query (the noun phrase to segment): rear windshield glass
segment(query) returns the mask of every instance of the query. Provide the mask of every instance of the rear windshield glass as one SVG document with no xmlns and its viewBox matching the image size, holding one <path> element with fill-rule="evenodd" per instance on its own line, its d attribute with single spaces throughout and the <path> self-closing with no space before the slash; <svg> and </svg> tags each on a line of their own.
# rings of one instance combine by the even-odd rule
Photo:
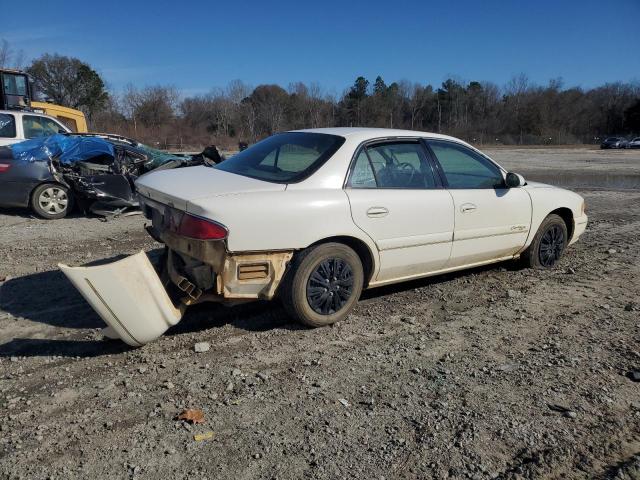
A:
<svg viewBox="0 0 640 480">
<path fill-rule="evenodd" d="M 299 132 L 289 132 L 275 135 L 259 142 L 234 156 L 213 167 L 225 171 L 265 181 L 280 183 L 293 183 L 303 180 L 313 173 L 335 153 L 346 140 L 342 137 L 326 134 Z"/>
</svg>

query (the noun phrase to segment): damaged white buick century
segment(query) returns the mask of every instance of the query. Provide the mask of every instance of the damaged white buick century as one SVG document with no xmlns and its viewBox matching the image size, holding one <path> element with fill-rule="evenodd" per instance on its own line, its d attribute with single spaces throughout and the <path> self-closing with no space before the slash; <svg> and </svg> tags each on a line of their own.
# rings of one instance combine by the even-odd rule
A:
<svg viewBox="0 0 640 480">
<path fill-rule="evenodd" d="M 364 289 L 517 258 L 528 267 L 554 268 L 566 247 L 576 241 L 586 228 L 585 202 L 578 194 L 548 185 L 525 181 L 521 175 L 506 171 L 477 149 L 457 139 L 437 134 L 397 130 L 357 128 L 331 128 L 286 132 L 268 138 L 219 164 L 148 173 L 136 182 L 142 210 L 152 222 L 148 233 L 167 246 L 162 263 L 154 267 L 144 252 L 106 265 L 76 268 L 60 265 L 61 269 L 108 325 L 107 334 L 136 347 L 153 340 L 179 321 L 188 305 L 209 301 L 230 304 L 259 299 L 280 299 L 291 316 L 313 327 L 331 324 L 348 315 Z"/>
</svg>

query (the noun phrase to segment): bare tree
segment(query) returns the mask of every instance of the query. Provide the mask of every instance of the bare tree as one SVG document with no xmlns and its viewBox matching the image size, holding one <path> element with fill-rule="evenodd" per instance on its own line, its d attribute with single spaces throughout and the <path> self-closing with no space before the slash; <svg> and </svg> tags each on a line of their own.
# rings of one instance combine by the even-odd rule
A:
<svg viewBox="0 0 640 480">
<path fill-rule="evenodd" d="M 24 68 L 25 60 L 25 55 L 23 50 L 19 50 L 15 51 L 7 40 L 3 38 L 4 39 L 0 39 L 0 68 L 11 68 L 20 70 Z"/>
</svg>

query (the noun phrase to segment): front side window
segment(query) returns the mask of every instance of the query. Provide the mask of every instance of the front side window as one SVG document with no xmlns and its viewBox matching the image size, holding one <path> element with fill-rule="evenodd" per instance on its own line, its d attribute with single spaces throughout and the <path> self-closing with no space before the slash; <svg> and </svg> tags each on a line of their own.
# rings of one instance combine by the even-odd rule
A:
<svg viewBox="0 0 640 480">
<path fill-rule="evenodd" d="M 362 149 L 355 161 L 349 185 L 353 188 L 377 188 L 416 189 L 436 188 L 435 179 L 430 165 L 420 144 L 416 142 L 397 142 L 374 145 Z"/>
<path fill-rule="evenodd" d="M 279 183 L 294 183 L 305 179 L 323 165 L 344 143 L 345 138 L 333 135 L 302 132 L 289 132 L 275 135 L 255 144 L 212 168 L 265 181 Z"/>
<path fill-rule="evenodd" d="M 53 135 L 58 133 L 62 128 L 58 123 L 45 117 L 29 115 L 24 115 L 22 119 L 25 138 L 29 139 Z"/>
<path fill-rule="evenodd" d="M 0 138 L 16 138 L 16 132 L 15 117 L 9 114 L 0 114 Z"/>
<path fill-rule="evenodd" d="M 448 188 L 455 189 L 487 189 L 504 187 L 504 179 L 502 173 L 498 167 L 486 158 L 474 151 L 464 146 L 452 142 L 436 140 L 429 140 L 428 142 L 442 168 L 448 184 Z"/>
</svg>

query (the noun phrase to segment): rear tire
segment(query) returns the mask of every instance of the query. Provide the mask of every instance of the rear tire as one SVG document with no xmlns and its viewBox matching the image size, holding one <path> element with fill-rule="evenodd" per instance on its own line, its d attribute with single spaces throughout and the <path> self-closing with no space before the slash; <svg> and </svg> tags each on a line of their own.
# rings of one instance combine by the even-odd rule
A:
<svg viewBox="0 0 640 480">
<path fill-rule="evenodd" d="M 521 256 L 522 264 L 527 267 L 534 268 L 554 268 L 560 259 L 569 241 L 567 227 L 563 219 L 555 213 L 547 216 L 540 226 L 531 244 Z"/>
<path fill-rule="evenodd" d="M 310 327 L 318 327 L 332 324 L 345 318 L 356 304 L 363 288 L 364 278 L 362 263 L 356 252 L 346 245 L 338 243 L 326 243 L 307 249 L 296 255 L 280 289 L 280 294 L 284 308 L 293 318 Z"/>
<path fill-rule="evenodd" d="M 68 188 L 62 185 L 53 183 L 46 183 L 35 188 L 31 195 L 31 208 L 40 217 L 48 220 L 59 219 L 65 217 L 71 209 L 73 202 L 72 195 Z"/>
</svg>

